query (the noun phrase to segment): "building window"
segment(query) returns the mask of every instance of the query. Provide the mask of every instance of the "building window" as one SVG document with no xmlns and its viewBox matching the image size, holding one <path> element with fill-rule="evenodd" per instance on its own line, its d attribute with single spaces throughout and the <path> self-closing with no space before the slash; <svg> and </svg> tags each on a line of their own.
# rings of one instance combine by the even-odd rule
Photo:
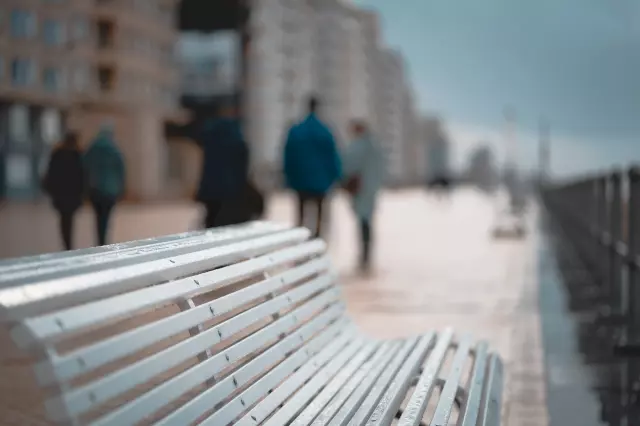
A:
<svg viewBox="0 0 640 426">
<path fill-rule="evenodd" d="M 13 105 L 9 110 L 8 118 L 9 130 L 9 135 L 12 141 L 18 143 L 27 143 L 29 138 L 29 109 L 24 105 Z"/>
<path fill-rule="evenodd" d="M 45 43 L 50 46 L 54 46 L 61 45 L 64 41 L 64 33 L 62 23 L 58 21 L 52 20 L 45 20 L 43 27 L 43 35 Z"/>
<path fill-rule="evenodd" d="M 53 108 L 49 108 L 42 112 L 40 126 L 41 130 L 41 135 L 44 142 L 49 145 L 53 145 L 61 139 L 62 135 L 62 128 L 61 115 L 59 111 Z"/>
<path fill-rule="evenodd" d="M 82 91 L 86 90 L 89 86 L 89 69 L 85 66 L 80 66 L 76 68 L 73 74 L 73 85 L 77 91 Z"/>
<path fill-rule="evenodd" d="M 46 67 L 43 72 L 43 83 L 46 90 L 50 92 L 59 92 L 62 87 L 61 74 L 60 70 L 52 67 Z"/>
<path fill-rule="evenodd" d="M 30 12 L 23 10 L 13 10 L 11 13 L 11 33 L 12 37 L 17 38 L 29 38 L 34 36 L 36 28 L 36 24 L 34 15 Z"/>
<path fill-rule="evenodd" d="M 12 65 L 11 74 L 12 72 L 12 81 L 13 85 L 18 86 L 27 86 L 33 83 L 34 67 L 32 61 L 28 59 L 22 59 L 18 58 L 13 60 Z"/>
<path fill-rule="evenodd" d="M 84 18 L 79 18 L 75 20 L 73 28 L 73 37 L 74 41 L 83 41 L 87 38 L 88 32 L 88 27 L 87 22 Z"/>
</svg>

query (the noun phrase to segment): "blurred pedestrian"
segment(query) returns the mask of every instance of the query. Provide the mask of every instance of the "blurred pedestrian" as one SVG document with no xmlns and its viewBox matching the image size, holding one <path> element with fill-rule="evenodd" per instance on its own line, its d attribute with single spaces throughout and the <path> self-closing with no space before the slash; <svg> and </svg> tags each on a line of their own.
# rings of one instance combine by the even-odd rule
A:
<svg viewBox="0 0 640 426">
<path fill-rule="evenodd" d="M 316 210 L 315 237 L 320 237 L 323 220 L 324 205 L 327 195 L 334 185 L 341 179 L 342 171 L 342 165 L 335 139 L 331 131 L 317 116 L 319 101 L 312 97 L 309 101 L 309 114 L 303 121 L 295 125 L 289 130 L 284 150 L 284 173 L 287 186 L 296 192 L 298 200 L 298 223 L 301 227 L 304 223 L 306 205 L 312 204 Z"/>
<path fill-rule="evenodd" d="M 81 206 L 83 201 L 85 188 L 85 179 L 81 152 L 78 142 L 78 136 L 74 133 L 67 133 L 61 143 L 55 147 L 50 157 L 46 174 L 43 182 L 44 190 L 50 195 L 54 209 L 58 212 L 59 224 L 63 243 L 66 250 L 71 250 L 73 246 L 73 229 L 74 217 L 77 211 Z"/>
<path fill-rule="evenodd" d="M 106 245 L 110 219 L 113 209 L 120 198 L 124 195 L 125 187 L 125 166 L 122 154 L 115 141 L 113 126 L 108 123 L 103 125 L 97 136 L 86 151 L 83 158 L 89 193 L 90 201 L 95 212 L 98 244 Z"/>
<path fill-rule="evenodd" d="M 203 161 L 197 200 L 203 204 L 206 210 L 205 223 L 206 228 L 229 225 L 244 222 L 251 219 L 251 207 L 247 201 L 248 188 L 255 189 L 250 184 L 248 179 L 249 159 L 249 151 L 241 129 L 236 107 L 232 105 L 222 106 L 217 118 L 212 117 L 205 121 L 202 131 L 196 138 L 203 151 Z"/>
<path fill-rule="evenodd" d="M 371 248 L 373 236 L 373 220 L 378 192 L 382 186 L 384 177 L 384 166 L 383 155 L 379 145 L 370 132 L 365 122 L 360 120 L 355 120 L 350 124 L 353 140 L 348 146 L 344 158 L 344 188 L 352 197 L 352 206 L 359 225 L 361 249 L 360 254 L 360 268 L 365 272 L 370 269 L 371 257 Z"/>
</svg>

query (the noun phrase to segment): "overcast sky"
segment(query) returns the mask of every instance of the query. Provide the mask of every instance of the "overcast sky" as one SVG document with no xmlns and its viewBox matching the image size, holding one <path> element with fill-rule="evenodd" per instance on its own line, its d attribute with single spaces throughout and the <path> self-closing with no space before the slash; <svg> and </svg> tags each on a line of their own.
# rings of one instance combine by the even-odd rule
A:
<svg viewBox="0 0 640 426">
<path fill-rule="evenodd" d="M 628 164 L 630 159 L 640 160 L 640 0 L 359 0 L 359 4 L 377 9 L 382 17 L 385 41 L 391 46 L 399 48 L 406 56 L 413 85 L 417 89 L 420 109 L 444 116 L 455 144 L 457 164 L 462 163 L 470 148 L 483 139 L 500 146 L 503 121 L 502 111 L 506 104 L 515 105 L 518 118 L 519 156 L 524 167 L 535 164 L 536 128 L 542 114 L 551 122 L 554 145 L 553 171 L 560 174 L 570 174 L 596 168 Z"/>
</svg>

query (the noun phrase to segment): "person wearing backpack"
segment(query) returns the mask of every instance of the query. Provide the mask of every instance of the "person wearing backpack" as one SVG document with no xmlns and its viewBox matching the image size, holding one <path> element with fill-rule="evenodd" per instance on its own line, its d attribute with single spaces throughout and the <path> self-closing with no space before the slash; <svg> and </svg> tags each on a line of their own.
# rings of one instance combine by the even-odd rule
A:
<svg viewBox="0 0 640 426">
<path fill-rule="evenodd" d="M 124 195 L 125 187 L 125 166 L 122 154 L 115 141 L 113 127 L 110 123 L 106 123 L 102 127 L 97 136 L 90 145 L 83 158 L 90 201 L 96 215 L 96 227 L 98 244 L 104 246 L 107 242 L 108 230 L 112 212 L 118 201 Z"/>
</svg>

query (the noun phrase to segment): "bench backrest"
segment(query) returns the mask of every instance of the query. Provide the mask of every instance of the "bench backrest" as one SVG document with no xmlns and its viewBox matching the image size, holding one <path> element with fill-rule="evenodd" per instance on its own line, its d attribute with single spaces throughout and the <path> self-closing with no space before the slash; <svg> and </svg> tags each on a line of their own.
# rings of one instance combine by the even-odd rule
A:
<svg viewBox="0 0 640 426">
<path fill-rule="evenodd" d="M 153 423 L 186 425 L 205 418 L 243 391 L 240 405 L 252 405 L 326 346 L 338 345 L 351 331 L 322 240 L 309 240 L 309 231 L 258 222 L 242 226 L 63 254 L 21 259 L 0 264 L 0 316 L 7 326 L 0 345 L 15 347 L 4 355 L 1 367 L 6 371 L 22 366 L 35 371 L 35 387 L 43 390 L 45 413 L 31 407 L 34 414 L 55 422 L 74 424 L 120 425 Z M 231 417 L 244 407 L 225 407 L 223 415 Z"/>
</svg>

